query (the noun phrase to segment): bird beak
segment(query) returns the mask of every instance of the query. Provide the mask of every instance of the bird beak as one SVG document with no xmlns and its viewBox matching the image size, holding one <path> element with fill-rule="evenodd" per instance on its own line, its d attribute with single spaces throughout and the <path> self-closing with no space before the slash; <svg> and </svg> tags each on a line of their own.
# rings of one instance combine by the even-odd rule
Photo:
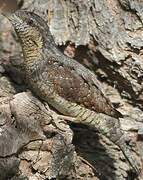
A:
<svg viewBox="0 0 143 180">
<path fill-rule="evenodd" d="M 19 18 L 17 17 L 15 13 L 14 13 L 9 16 L 6 17 L 9 19 L 9 20 L 13 25 L 19 22 Z"/>
<path fill-rule="evenodd" d="M 8 16 L 6 16 L 11 23 L 15 29 L 16 30 L 18 26 L 22 24 L 23 23 L 22 19 L 18 16 L 18 12 L 17 12 L 15 13 L 14 13 Z"/>
</svg>

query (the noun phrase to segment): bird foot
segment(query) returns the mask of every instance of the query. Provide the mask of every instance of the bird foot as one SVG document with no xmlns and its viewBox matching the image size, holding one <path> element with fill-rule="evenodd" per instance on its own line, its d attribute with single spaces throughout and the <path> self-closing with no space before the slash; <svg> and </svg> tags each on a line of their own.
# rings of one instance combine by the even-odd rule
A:
<svg viewBox="0 0 143 180">
<path fill-rule="evenodd" d="M 49 108 L 49 106 L 45 101 L 44 104 L 46 108 L 48 111 L 49 112 L 47 112 L 50 117 L 51 115 L 51 117 L 53 120 L 56 127 L 62 131 L 65 131 L 69 129 L 64 127 L 60 124 L 62 123 L 65 123 L 66 120 L 71 121 L 75 121 L 76 118 L 75 118 L 68 116 L 60 115 L 55 112 Z"/>
</svg>

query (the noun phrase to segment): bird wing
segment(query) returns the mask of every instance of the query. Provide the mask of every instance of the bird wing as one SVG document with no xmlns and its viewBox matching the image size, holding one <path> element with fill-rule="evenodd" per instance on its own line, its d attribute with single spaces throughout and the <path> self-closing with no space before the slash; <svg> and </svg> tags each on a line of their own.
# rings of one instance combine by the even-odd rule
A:
<svg viewBox="0 0 143 180">
<path fill-rule="evenodd" d="M 117 117 L 121 116 L 119 112 L 115 110 L 113 106 L 107 97 L 106 97 L 102 88 L 94 73 L 93 73 L 82 65 L 80 64 L 76 61 L 72 59 L 68 58 L 64 61 L 62 61 L 59 59 L 52 57 L 51 57 L 47 59 L 46 64 L 43 71 L 41 72 L 48 72 L 48 83 L 50 82 L 49 81 L 53 84 L 55 92 L 59 95 L 69 101 L 74 102 L 91 110 L 93 110 L 97 112 L 101 112 L 111 116 Z"/>
</svg>

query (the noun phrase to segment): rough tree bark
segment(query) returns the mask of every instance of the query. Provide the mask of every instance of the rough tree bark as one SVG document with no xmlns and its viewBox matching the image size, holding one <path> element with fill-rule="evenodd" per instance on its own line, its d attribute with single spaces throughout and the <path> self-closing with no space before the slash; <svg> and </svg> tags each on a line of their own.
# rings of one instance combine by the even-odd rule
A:
<svg viewBox="0 0 143 180">
<path fill-rule="evenodd" d="M 20 45 L 14 32 L 8 20 L 0 15 L 0 180 L 20 180 L 24 179 L 37 180 L 57 178 L 62 179 L 96 180 L 101 179 L 114 180 L 136 179 L 131 168 L 119 148 L 102 135 L 95 131 L 81 125 L 61 123 L 65 131 L 58 130 L 51 122 L 51 117 L 47 115 L 47 110 L 43 103 L 35 97 L 29 92 L 28 87 L 25 83 L 25 75 L 23 69 L 23 59 Z M 121 120 L 121 127 L 127 138 L 127 142 L 136 157 L 141 160 L 142 159 L 143 145 L 142 141 L 143 133 L 143 65 L 142 57 L 143 50 L 143 2 L 138 0 L 88 0 L 81 1 L 77 0 L 18 0 L 20 8 L 36 12 L 46 20 L 54 37 L 55 41 L 61 50 L 67 55 L 74 58 L 96 73 L 98 78 L 104 87 L 107 95 L 115 106 L 125 117 Z M 137 143 L 139 151 L 136 148 L 135 143 Z M 3 8 L 6 12 L 9 9 Z M 142 173 L 140 179 L 143 179 Z"/>
</svg>

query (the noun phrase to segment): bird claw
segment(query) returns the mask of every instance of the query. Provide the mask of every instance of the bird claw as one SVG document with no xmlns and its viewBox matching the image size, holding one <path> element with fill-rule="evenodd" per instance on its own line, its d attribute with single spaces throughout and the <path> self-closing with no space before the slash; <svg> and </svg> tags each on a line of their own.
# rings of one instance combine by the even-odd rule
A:
<svg viewBox="0 0 143 180">
<path fill-rule="evenodd" d="M 75 121 L 75 118 L 69 116 L 59 115 L 55 112 L 50 109 L 48 104 L 45 102 L 44 103 L 44 104 L 47 110 L 48 110 L 47 113 L 50 117 L 51 115 L 51 117 L 53 120 L 55 125 L 59 130 L 63 131 L 67 131 L 69 129 L 64 127 L 61 125 L 62 122 L 66 122 L 63 120 L 74 121 Z"/>
</svg>

